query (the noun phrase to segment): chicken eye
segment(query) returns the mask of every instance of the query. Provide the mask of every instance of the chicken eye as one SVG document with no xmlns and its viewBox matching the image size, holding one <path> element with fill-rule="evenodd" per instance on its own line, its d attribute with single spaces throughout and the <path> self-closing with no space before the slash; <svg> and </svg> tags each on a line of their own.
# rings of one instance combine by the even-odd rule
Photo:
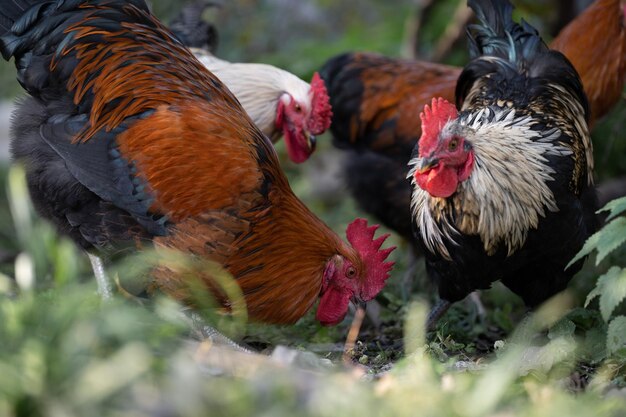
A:
<svg viewBox="0 0 626 417">
<path fill-rule="evenodd" d="M 453 138 L 449 143 L 448 146 L 448 150 L 451 151 L 455 151 L 457 148 L 459 144 L 459 142 L 457 138 Z"/>
<path fill-rule="evenodd" d="M 301 110 L 301 107 L 299 103 L 296 103 L 294 107 L 296 112 L 301 112 L 302 108 Z"/>
<path fill-rule="evenodd" d="M 355 276 L 356 274 L 356 269 L 353 267 L 349 267 L 346 272 L 346 276 L 349 278 L 351 278 Z"/>
</svg>

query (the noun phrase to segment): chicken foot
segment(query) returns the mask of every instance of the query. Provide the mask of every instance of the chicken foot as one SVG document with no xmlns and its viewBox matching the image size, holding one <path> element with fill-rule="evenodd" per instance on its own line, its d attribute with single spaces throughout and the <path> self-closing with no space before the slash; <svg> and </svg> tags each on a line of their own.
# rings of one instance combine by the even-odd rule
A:
<svg viewBox="0 0 626 417">
<path fill-rule="evenodd" d="M 200 317 L 197 313 L 193 312 L 184 315 L 191 320 L 191 325 L 194 331 L 197 332 L 202 339 L 209 340 L 218 345 L 225 346 L 242 353 L 246 353 L 251 354 L 255 352 L 237 343 L 221 333 L 213 327 L 206 324 L 205 320 Z"/>
</svg>

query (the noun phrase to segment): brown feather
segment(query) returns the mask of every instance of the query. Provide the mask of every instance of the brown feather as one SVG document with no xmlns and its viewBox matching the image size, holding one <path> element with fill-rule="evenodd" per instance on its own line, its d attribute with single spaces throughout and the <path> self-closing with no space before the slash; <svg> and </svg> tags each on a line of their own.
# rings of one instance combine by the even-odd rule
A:
<svg viewBox="0 0 626 417">
<path fill-rule="evenodd" d="M 598 119 L 606 114 L 620 99 L 626 79 L 626 36 L 625 19 L 620 8 L 620 0 L 596 0 L 590 7 L 563 29 L 552 43 L 550 47 L 563 53 L 572 63 L 581 77 L 587 95 L 590 103 L 591 113 L 590 127 Z"/>
<path fill-rule="evenodd" d="M 147 119 L 138 122 L 118 137 L 122 153 L 136 163 L 139 171 L 151 186 L 151 191 L 157 196 L 153 209 L 168 216 L 174 224 L 167 236 L 154 239 L 157 247 L 176 249 L 223 265 L 235 278 L 245 296 L 250 317 L 257 321 L 277 323 L 293 323 L 309 310 L 319 296 L 325 265 L 332 256 L 340 254 L 359 266 L 358 255 L 301 203 L 290 190 L 270 143 L 253 128 L 236 124 L 236 114 L 224 107 L 206 106 L 191 102 L 176 111 L 163 108 Z M 191 301 L 185 275 L 166 269 L 155 271 L 155 286 L 185 301 Z M 263 145 L 269 160 L 258 162 L 259 157 L 251 140 L 255 136 Z M 220 297 L 210 275 L 201 274 L 202 281 Z M 260 191 L 262 183 L 269 178 L 271 182 L 270 191 L 266 196 Z M 209 169 L 212 175 L 200 175 Z"/>
<path fill-rule="evenodd" d="M 120 149 L 126 158 L 135 162 L 141 174 L 157 196 L 152 210 L 169 215 L 172 221 L 177 222 L 191 216 L 196 216 L 206 211 L 235 205 L 240 196 L 251 192 L 260 186 L 263 176 L 257 162 L 253 139 L 261 141 L 267 140 L 251 125 L 246 126 L 239 114 L 227 106 L 219 105 L 208 106 L 203 102 L 189 102 L 175 110 L 164 107 L 148 118 L 137 122 L 117 137 Z"/>
<path fill-rule="evenodd" d="M 268 202 L 255 192 L 243 196 L 236 206 L 184 220 L 173 228 L 169 236 L 155 239 L 155 243 L 160 247 L 175 248 L 221 264 L 234 276 L 244 295 L 250 317 L 258 321 L 282 324 L 294 323 L 308 311 L 320 295 L 325 264 L 337 253 L 359 265 L 357 253 L 334 234 L 290 193 L 278 189 L 270 194 Z M 187 302 L 192 297 L 183 290 L 188 288 L 183 275 L 174 275 L 165 270 L 155 272 L 156 285 Z M 215 291 L 212 281 L 213 277 L 204 274 L 200 276 L 208 287 Z"/>
<path fill-rule="evenodd" d="M 383 130 L 371 149 L 376 150 L 388 147 L 395 141 L 406 142 L 415 142 L 421 134 L 421 123 L 418 117 L 424 106 L 433 97 L 440 96 L 453 101 L 455 84 L 461 69 L 445 65 L 421 61 L 393 60 L 371 54 L 356 54 L 352 65 L 358 66 L 362 65 L 361 59 L 366 65 L 362 73 L 361 81 L 364 87 L 363 97 L 358 115 L 360 130 L 355 130 L 351 142 L 357 142 L 366 130 L 378 130 L 387 120 L 396 119 L 395 129 L 391 131 Z"/>
<path fill-rule="evenodd" d="M 74 32 L 75 39 L 81 40 L 62 50 L 63 57 L 73 51 L 77 52 L 78 63 L 67 85 L 68 91 L 74 91 L 74 104 L 82 103 L 89 91 L 93 92 L 94 98 L 90 114 L 90 126 L 75 140 L 88 141 L 95 133 L 102 129 L 109 131 L 117 127 L 127 118 L 145 111 L 186 101 L 193 97 L 203 101 L 209 96 L 221 104 L 231 106 L 232 110 L 247 118 L 234 96 L 181 44 L 175 41 L 167 28 L 151 15 L 145 15 L 157 28 L 146 29 L 143 25 L 124 22 L 120 25 L 126 30 L 117 32 L 104 32 L 99 28 L 92 26 L 88 17 L 68 27 L 64 33 Z M 106 10 L 107 5 L 82 5 L 85 9 Z M 131 6 L 126 6 L 125 11 L 130 14 L 142 12 Z M 105 39 L 89 42 L 89 37 L 97 34 Z M 159 62 L 167 62 L 167 66 L 175 71 L 164 71 Z M 109 105 L 116 100 L 120 100 L 112 110 Z M 134 33 L 132 40 L 126 36 L 127 31 Z M 54 59 L 51 64 L 51 70 L 56 69 Z M 134 65 L 124 65 L 130 61 Z M 156 40 L 155 33 L 160 37 Z M 92 76 L 99 72 L 98 77 Z"/>
</svg>

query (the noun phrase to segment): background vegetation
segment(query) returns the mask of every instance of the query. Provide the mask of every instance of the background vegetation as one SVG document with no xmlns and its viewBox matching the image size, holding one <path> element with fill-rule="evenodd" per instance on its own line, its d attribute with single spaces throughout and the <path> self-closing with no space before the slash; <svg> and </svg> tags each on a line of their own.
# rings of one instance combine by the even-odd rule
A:
<svg viewBox="0 0 626 417">
<path fill-rule="evenodd" d="M 100 302 L 86 257 L 33 213 L 21 169 L 9 169 L 6 160 L 0 167 L 0 241 L 0 416 L 273 416 L 487 416 L 626 416 L 626 278 L 626 223 L 620 214 L 626 207 L 625 199 L 612 203 L 610 223 L 584 248 L 592 256 L 565 293 L 529 317 L 519 300 L 499 285 L 482 294 L 488 315 L 481 320 L 472 304 L 458 303 L 431 334 L 422 333 L 424 317 L 432 293 L 420 263 L 414 277 L 405 277 L 408 247 L 394 237 L 400 247 L 394 254 L 397 265 L 390 283 L 378 300 L 381 312 L 365 322 L 358 343 L 342 357 L 350 317 L 336 329 L 321 328 L 309 315 L 292 327 L 246 325 L 209 315 L 224 331 L 263 353 L 257 356 L 231 351 L 199 339 L 173 302 L 165 298 L 141 301 L 125 292 L 110 303 Z M 427 0 L 350 0 L 234 0 L 206 13 L 221 33 L 218 55 L 229 60 L 265 62 L 280 65 L 306 79 L 330 56 L 350 49 L 371 50 L 395 56 L 414 54 L 425 59 L 441 53 L 438 45 L 460 0 L 442 0 L 428 10 L 415 42 L 413 24 Z M 284 164 L 295 192 L 338 232 L 359 213 L 335 177 L 341 158 L 325 137 L 320 139 L 320 149 L 304 167 Z M 624 100 L 593 132 L 599 182 L 626 174 L 625 106 Z M 580 2 L 515 1 L 522 15 L 543 33 L 555 34 L 566 11 L 573 12 Z M 0 95 L 9 99 L 21 93 L 12 64 L 0 63 Z M 445 62 L 461 65 L 466 61 L 465 43 L 454 40 L 441 57 Z M 152 2 L 156 14 L 167 21 L 178 13 L 183 3 L 161 0 Z M 133 287 L 131 265 L 147 261 L 134 258 L 117 267 L 125 288 Z"/>
</svg>

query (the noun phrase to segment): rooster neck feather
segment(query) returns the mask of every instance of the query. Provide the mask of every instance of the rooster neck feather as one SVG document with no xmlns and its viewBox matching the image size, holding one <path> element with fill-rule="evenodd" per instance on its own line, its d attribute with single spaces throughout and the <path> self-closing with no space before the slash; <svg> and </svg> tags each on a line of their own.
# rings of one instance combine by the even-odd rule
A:
<svg viewBox="0 0 626 417">
<path fill-rule="evenodd" d="M 319 297 L 327 264 L 332 257 L 339 255 L 356 260 L 356 253 L 343 242 L 292 195 L 284 194 L 274 207 L 271 216 L 255 224 L 255 234 L 250 240 L 243 243 L 230 260 L 229 264 L 246 297 L 251 314 L 265 322 L 294 323 L 308 311 Z M 245 265 L 256 264 L 260 267 L 251 273 L 245 273 Z M 262 246 L 265 254 L 262 258 L 256 250 Z"/>
<path fill-rule="evenodd" d="M 235 278 L 247 302 L 246 308 L 251 319 L 262 322 L 281 324 L 293 324 L 310 309 L 320 295 L 326 264 L 334 256 L 339 254 L 356 262 L 357 254 L 315 216 L 289 191 L 277 184 L 266 197 L 255 191 L 245 196 L 230 210 L 204 213 L 176 224 L 167 237 L 156 239 L 158 247 L 176 248 L 219 263 Z M 162 268 L 155 272 L 156 281 L 163 290 L 187 302 L 193 302 L 192 290 L 185 281 L 185 275 Z M 216 287 L 213 276 L 202 270 L 198 275 L 227 308 L 231 304 Z"/>
<path fill-rule="evenodd" d="M 511 107 L 528 113 L 546 125 L 559 128 L 565 135 L 559 139 L 573 150 L 574 168 L 569 186 L 575 194 L 579 194 L 585 186 L 593 185 L 593 149 L 586 119 L 587 115 L 587 104 L 576 73 L 567 73 L 568 77 L 560 77 L 554 74 L 542 75 L 536 74 L 532 76 L 521 74 L 509 63 L 498 57 L 484 56 L 473 61 L 471 65 L 480 72 L 484 70 L 484 75 L 474 80 L 470 80 L 471 87 L 466 89 L 466 93 L 461 105 L 461 110 L 472 111 L 494 105 L 501 107 Z M 556 51 L 545 57 L 551 59 L 555 68 L 562 57 Z M 567 69 L 573 71 L 570 65 Z M 466 84 L 461 81 L 459 85 Z"/>
<path fill-rule="evenodd" d="M 524 245 L 529 230 L 538 226 L 540 218 L 546 216 L 546 211 L 558 211 L 557 203 L 549 184 L 554 178 L 555 172 L 548 163 L 548 158 L 572 156 L 572 149 L 558 141 L 563 132 L 556 128 L 541 131 L 534 128 L 537 121 L 527 115 L 517 115 L 514 109 L 486 109 L 472 113 L 465 113 L 456 121 L 449 122 L 444 128 L 444 132 L 461 134 L 471 143 L 475 156 L 475 165 L 471 176 L 461 184 L 454 195 L 447 199 L 432 197 L 425 191 L 416 186 L 412 200 L 412 209 L 425 245 L 431 251 L 450 259 L 450 255 L 443 241 L 455 242 L 455 234 L 480 235 L 486 252 L 493 255 L 501 244 L 505 244 L 509 254 Z"/>
</svg>

